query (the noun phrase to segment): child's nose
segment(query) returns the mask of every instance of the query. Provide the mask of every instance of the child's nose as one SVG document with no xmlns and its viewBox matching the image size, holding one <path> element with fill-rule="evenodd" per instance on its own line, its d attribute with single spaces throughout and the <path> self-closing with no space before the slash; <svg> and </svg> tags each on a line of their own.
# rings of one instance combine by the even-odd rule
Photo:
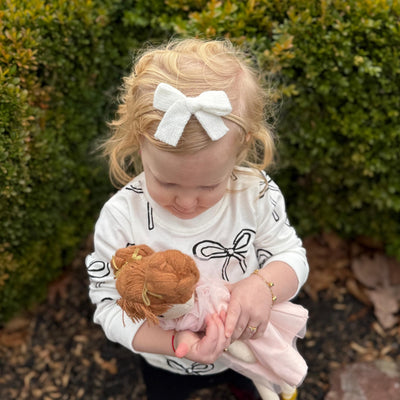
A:
<svg viewBox="0 0 400 400">
<path fill-rule="evenodd" d="M 188 210 L 196 206 L 197 202 L 197 196 L 194 194 L 186 193 L 188 194 L 180 194 L 176 196 L 175 201 L 176 205 L 180 208 L 183 209 Z"/>
</svg>

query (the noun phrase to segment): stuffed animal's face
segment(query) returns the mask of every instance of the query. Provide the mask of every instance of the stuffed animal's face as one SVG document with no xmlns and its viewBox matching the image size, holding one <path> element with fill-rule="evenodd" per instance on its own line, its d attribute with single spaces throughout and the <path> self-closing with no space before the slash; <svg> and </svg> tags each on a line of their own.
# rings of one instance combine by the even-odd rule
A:
<svg viewBox="0 0 400 400">
<path fill-rule="evenodd" d="M 192 309 L 194 304 L 194 295 L 192 295 L 192 296 L 186 303 L 182 304 L 177 304 L 170 307 L 169 310 L 160 315 L 159 318 L 167 319 L 169 320 L 178 318 L 184 315 Z"/>
</svg>

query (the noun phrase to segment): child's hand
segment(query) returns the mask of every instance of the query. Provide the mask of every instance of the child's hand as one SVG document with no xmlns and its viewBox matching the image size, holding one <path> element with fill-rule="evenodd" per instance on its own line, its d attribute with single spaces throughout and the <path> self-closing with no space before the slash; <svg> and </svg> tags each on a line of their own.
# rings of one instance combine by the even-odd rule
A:
<svg viewBox="0 0 400 400">
<path fill-rule="evenodd" d="M 225 323 L 225 331 L 226 337 L 231 338 L 231 342 L 240 339 L 255 339 L 262 336 L 266 328 L 269 321 L 272 302 L 271 294 L 260 279 L 253 275 L 234 284 L 227 285 L 231 295 L 231 297 L 227 312 Z"/>
<path fill-rule="evenodd" d="M 177 357 L 184 357 L 196 362 L 207 364 L 214 363 L 221 355 L 225 348 L 229 347 L 230 340 L 226 338 L 224 325 L 220 317 L 216 313 L 207 319 L 206 326 L 206 332 L 202 335 L 188 330 L 177 332 L 175 336 L 176 351 L 175 353 Z"/>
</svg>

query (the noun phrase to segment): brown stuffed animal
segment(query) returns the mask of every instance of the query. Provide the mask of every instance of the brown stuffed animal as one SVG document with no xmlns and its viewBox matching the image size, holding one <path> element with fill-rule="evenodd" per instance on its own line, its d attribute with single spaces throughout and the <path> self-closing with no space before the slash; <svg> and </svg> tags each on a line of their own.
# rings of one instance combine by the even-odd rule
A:
<svg viewBox="0 0 400 400">
<path fill-rule="evenodd" d="M 149 247 L 145 245 L 131 246 L 118 250 L 112 259 L 111 264 L 116 276 L 116 287 L 121 296 L 117 303 L 133 321 L 146 320 L 159 324 L 158 316 L 162 315 L 173 306 L 186 303 L 192 296 L 199 278 L 199 272 L 193 259 L 177 250 L 168 250 L 156 253 Z"/>
</svg>

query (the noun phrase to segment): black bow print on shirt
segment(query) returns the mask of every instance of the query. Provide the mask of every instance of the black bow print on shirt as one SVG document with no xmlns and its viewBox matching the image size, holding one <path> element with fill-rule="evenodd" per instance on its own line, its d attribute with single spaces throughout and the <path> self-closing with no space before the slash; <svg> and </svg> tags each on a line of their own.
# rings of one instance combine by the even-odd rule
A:
<svg viewBox="0 0 400 400">
<path fill-rule="evenodd" d="M 154 229 L 153 210 L 150 204 L 150 203 L 147 202 L 147 216 L 148 226 L 148 230 L 152 230 Z M 132 185 L 128 186 L 125 189 L 133 192 L 140 195 L 144 193 L 142 188 L 139 184 L 139 186 L 135 186 Z"/>
<path fill-rule="evenodd" d="M 262 268 L 270 257 L 272 257 L 272 253 L 269 251 L 265 249 L 258 249 L 257 252 L 257 257 L 259 265 L 259 268 Z"/>
<path fill-rule="evenodd" d="M 131 183 L 131 185 L 126 187 L 126 190 L 129 190 L 134 192 L 138 194 L 142 194 L 144 193 L 142 187 L 140 186 L 133 186 Z"/>
<path fill-rule="evenodd" d="M 232 257 L 239 261 L 240 268 L 244 274 L 247 269 L 246 258 L 246 254 L 255 234 L 255 231 L 248 229 L 242 229 L 233 241 L 233 246 L 228 248 L 215 241 L 207 240 L 200 242 L 193 247 L 193 254 L 198 258 L 202 260 L 208 260 L 214 258 L 226 258 L 222 267 L 222 278 L 227 281 L 230 281 L 227 272 L 227 268 Z"/>
<path fill-rule="evenodd" d="M 88 273 L 88 275 L 91 281 L 94 281 L 95 285 L 97 289 L 101 288 L 105 283 L 103 279 L 110 275 L 111 271 L 110 264 L 103 261 L 97 260 L 95 260 L 90 263 L 87 267 Z M 112 299 L 108 297 L 101 299 L 102 303 L 103 301 L 112 300 Z"/>
<path fill-rule="evenodd" d="M 100 280 L 103 278 L 107 277 L 111 272 L 110 268 L 110 264 L 103 261 L 94 260 L 87 267 L 89 277 L 93 280 Z"/>
<path fill-rule="evenodd" d="M 192 363 L 189 367 L 186 367 L 180 364 L 174 360 L 168 359 L 167 360 L 167 364 L 172 368 L 180 371 L 190 375 L 200 375 L 203 373 L 210 371 L 214 369 L 214 364 L 201 364 L 196 362 Z"/>
</svg>

